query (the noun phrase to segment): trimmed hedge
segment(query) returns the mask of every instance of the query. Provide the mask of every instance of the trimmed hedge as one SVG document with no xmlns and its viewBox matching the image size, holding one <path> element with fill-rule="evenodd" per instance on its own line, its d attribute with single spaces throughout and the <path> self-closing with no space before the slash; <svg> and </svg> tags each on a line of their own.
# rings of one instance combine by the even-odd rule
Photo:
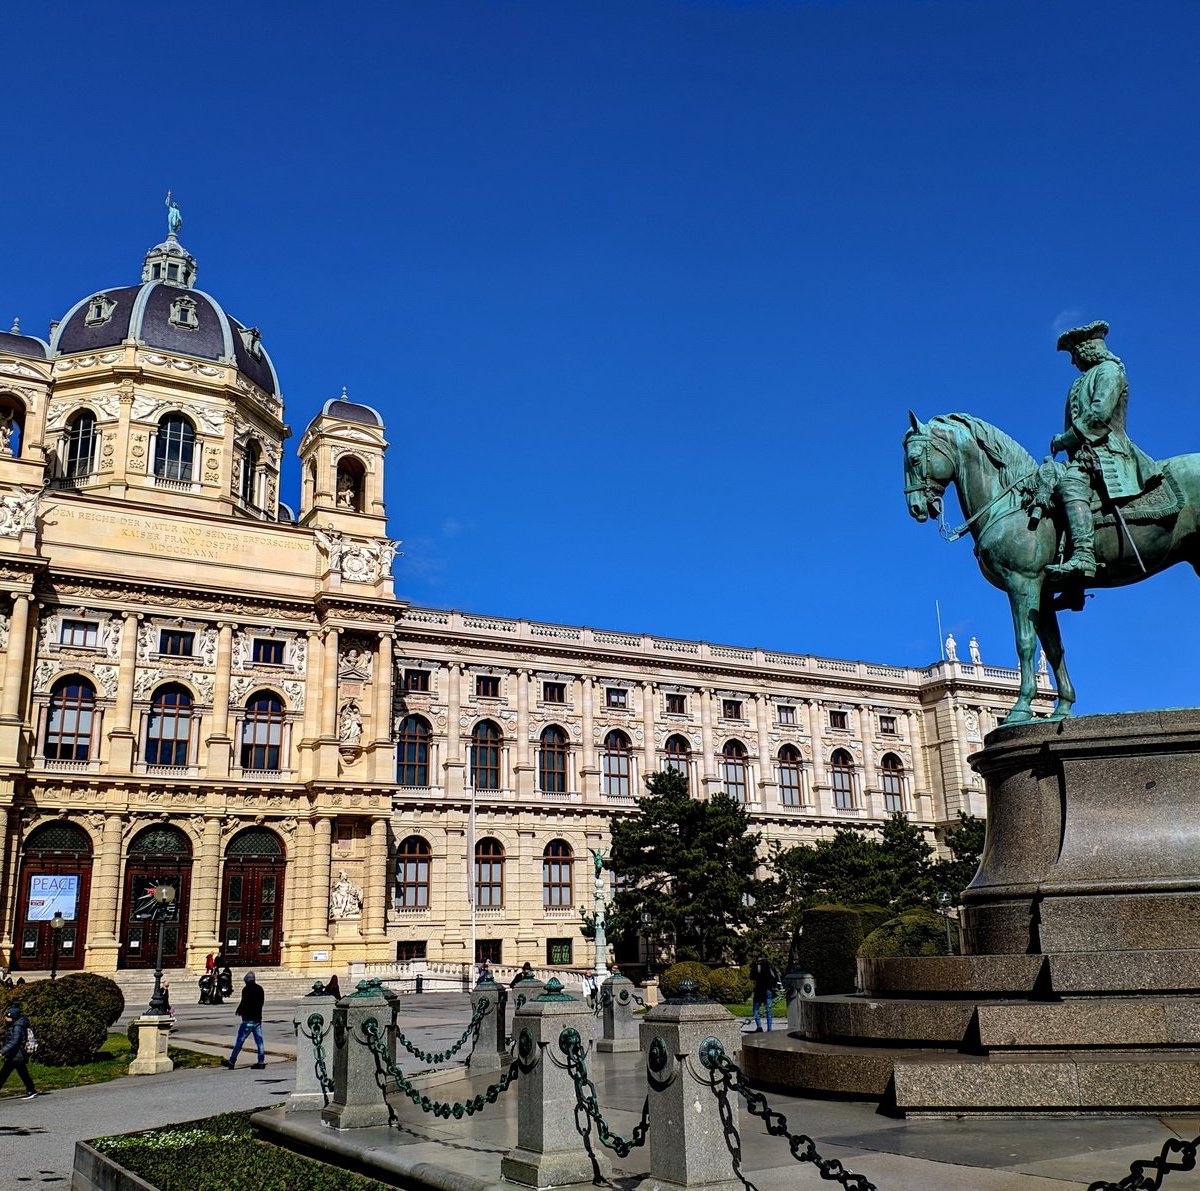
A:
<svg viewBox="0 0 1200 1191">
<path fill-rule="evenodd" d="M 930 956 L 944 955 L 946 951 L 945 925 L 939 915 L 923 909 L 914 909 L 892 918 L 867 936 L 858 949 L 858 955 L 863 958 Z"/>
<path fill-rule="evenodd" d="M 2 1000 L 4 1008 L 13 1003 L 19 1004 L 28 1018 L 38 1041 L 37 1061 L 49 1066 L 75 1066 L 90 1062 L 105 1042 L 111 1013 L 116 1009 L 113 1021 L 123 1012 L 124 1002 L 119 989 L 111 980 L 97 975 L 80 973 L 54 980 L 41 980 L 4 992 Z"/>
<path fill-rule="evenodd" d="M 95 1011 L 68 1009 L 29 1017 L 38 1041 L 37 1060 L 47 1066 L 64 1067 L 81 1065 L 92 1061 L 107 1039 L 107 1022 Z"/>
<path fill-rule="evenodd" d="M 873 904 L 857 904 L 851 907 L 859 914 L 864 937 L 879 928 L 896 916 L 895 911 Z"/>
<path fill-rule="evenodd" d="M 806 909 L 802 914 L 800 935 L 797 944 L 796 957 L 799 968 L 813 974 L 819 995 L 854 992 L 857 984 L 857 951 L 863 940 L 862 920 L 856 908 L 840 905 L 826 905 Z"/>
<path fill-rule="evenodd" d="M 91 1002 L 109 1026 L 114 1025 L 124 1013 L 125 1001 L 122 991 L 115 981 L 99 974 L 86 972 L 76 972 L 60 978 L 57 983 L 60 989 L 67 988 L 73 993 L 78 992 L 83 999 Z"/>
<path fill-rule="evenodd" d="M 679 995 L 679 984 L 685 979 L 692 979 L 697 984 L 696 993 L 706 997 L 711 995 L 711 975 L 709 967 L 703 963 L 690 961 L 675 964 L 664 971 L 660 977 L 660 989 L 664 999 Z"/>
<path fill-rule="evenodd" d="M 745 968 L 727 967 L 714 970 L 709 973 L 710 995 L 715 1001 L 724 1004 L 740 1003 L 749 999 L 753 991 L 752 983 Z"/>
</svg>

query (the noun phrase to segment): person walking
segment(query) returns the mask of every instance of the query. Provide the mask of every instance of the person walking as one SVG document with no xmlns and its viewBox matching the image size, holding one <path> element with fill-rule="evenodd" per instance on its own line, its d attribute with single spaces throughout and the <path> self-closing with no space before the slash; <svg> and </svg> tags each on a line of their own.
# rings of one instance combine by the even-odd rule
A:
<svg viewBox="0 0 1200 1191">
<path fill-rule="evenodd" d="M 0 1090 L 4 1087 L 11 1073 L 15 1070 L 26 1088 L 26 1099 L 32 1099 L 39 1095 L 28 1071 L 26 1045 L 29 1029 L 29 1023 L 18 1003 L 12 1003 L 5 1012 L 5 1033 L 3 1046 L 0 1052 L 3 1058 L 3 1064 L 0 1068 Z"/>
<path fill-rule="evenodd" d="M 221 1065 L 231 1070 L 235 1067 L 238 1056 L 247 1037 L 253 1036 L 257 1050 L 257 1061 L 252 1065 L 252 1069 L 263 1069 L 265 1065 L 264 1046 L 261 1027 L 265 994 L 263 988 L 257 983 L 254 972 L 247 972 L 244 977 L 243 991 L 235 1012 L 241 1019 L 234 1045 L 229 1058 L 221 1060 Z"/>
<path fill-rule="evenodd" d="M 760 1010 L 765 1004 L 767 1027 L 767 1032 L 773 1028 L 773 1005 L 774 991 L 778 983 L 778 978 L 772 966 L 765 955 L 760 954 L 749 969 L 749 975 L 753 985 L 753 994 L 752 1009 L 756 1032 L 762 1032 Z"/>
</svg>

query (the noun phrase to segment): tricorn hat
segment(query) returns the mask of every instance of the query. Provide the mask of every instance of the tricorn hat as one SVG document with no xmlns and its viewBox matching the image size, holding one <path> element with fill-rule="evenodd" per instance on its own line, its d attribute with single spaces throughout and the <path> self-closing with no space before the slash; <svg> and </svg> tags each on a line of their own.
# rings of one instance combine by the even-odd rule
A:
<svg viewBox="0 0 1200 1191">
<path fill-rule="evenodd" d="M 1094 339 L 1105 339 L 1110 329 L 1109 323 L 1101 320 L 1063 332 L 1057 340 L 1057 351 L 1070 351 L 1083 342 Z"/>
</svg>

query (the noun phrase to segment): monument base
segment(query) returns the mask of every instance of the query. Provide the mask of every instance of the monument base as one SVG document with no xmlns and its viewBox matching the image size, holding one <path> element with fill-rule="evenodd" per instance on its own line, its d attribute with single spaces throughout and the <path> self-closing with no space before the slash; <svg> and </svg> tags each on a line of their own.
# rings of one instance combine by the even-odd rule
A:
<svg viewBox="0 0 1200 1191">
<path fill-rule="evenodd" d="M 1200 1097 L 1200 834 L 1200 709 L 1037 722 L 992 732 L 972 763 L 987 781 L 988 829 L 979 871 L 963 897 L 964 956 L 860 960 L 861 994 L 801 1001 L 799 1031 L 744 1039 L 744 1068 L 759 1083 L 803 1091 L 876 1096 L 904 1114 L 1136 1113 L 1193 1110 Z"/>
<path fill-rule="evenodd" d="M 169 1036 L 173 1021 L 170 1015 L 147 1015 L 137 1017 L 137 1055 L 129 1066 L 128 1073 L 133 1076 L 162 1074 L 173 1070 L 174 1064 L 168 1055 Z"/>
</svg>

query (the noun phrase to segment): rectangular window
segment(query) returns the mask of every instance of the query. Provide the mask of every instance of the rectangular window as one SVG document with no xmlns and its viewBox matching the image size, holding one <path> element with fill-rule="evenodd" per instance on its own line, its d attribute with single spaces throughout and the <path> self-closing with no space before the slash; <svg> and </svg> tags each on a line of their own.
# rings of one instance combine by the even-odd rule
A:
<svg viewBox="0 0 1200 1191">
<path fill-rule="evenodd" d="M 416 960 L 425 960 L 427 953 L 427 942 L 422 940 L 397 941 L 396 948 L 396 956 L 397 962 L 408 962 Z"/>
<path fill-rule="evenodd" d="M 430 692 L 430 671 L 415 669 L 405 669 L 403 677 L 403 688 L 405 692 L 426 693 Z"/>
<path fill-rule="evenodd" d="M 354 829 L 352 824 L 344 823 L 338 823 L 336 831 L 336 845 L 339 852 L 349 852 L 352 850 L 354 835 Z"/>
<path fill-rule="evenodd" d="M 284 659 L 285 641 L 263 638 L 254 638 L 252 648 L 252 660 L 254 664 L 282 666 Z"/>
<path fill-rule="evenodd" d="M 565 684 L 561 682 L 543 682 L 543 703 L 564 704 L 566 701 L 566 695 Z"/>
<path fill-rule="evenodd" d="M 722 700 L 722 714 L 723 718 L 731 720 L 743 720 L 743 705 L 741 700 L 727 699 Z"/>
<path fill-rule="evenodd" d="M 683 715 L 687 714 L 687 697 L 685 694 L 673 693 L 666 694 L 666 713 L 674 715 Z"/>
<path fill-rule="evenodd" d="M 611 709 L 619 709 L 623 710 L 628 708 L 628 691 L 623 688 L 606 688 L 606 706 Z"/>
<path fill-rule="evenodd" d="M 476 680 L 476 696 L 480 698 L 500 698 L 500 676 L 484 675 L 477 675 Z"/>
<path fill-rule="evenodd" d="M 77 647 L 96 648 L 98 644 L 98 622 L 73 619 L 64 619 L 61 624 L 60 639 L 60 644 Z"/>
<path fill-rule="evenodd" d="M 177 280 L 179 275 L 179 266 L 176 264 L 168 264 L 167 269 L 167 276 L 169 280 Z"/>
<path fill-rule="evenodd" d="M 492 939 L 477 939 L 475 947 L 475 963 L 502 964 L 502 940 Z"/>
<path fill-rule="evenodd" d="M 848 730 L 849 726 L 849 713 L 844 710 L 835 710 L 829 711 L 829 726 L 833 729 L 844 730 Z"/>
<path fill-rule="evenodd" d="M 168 630 L 162 630 L 160 634 L 159 647 L 159 653 L 163 655 L 182 657 L 193 657 L 195 633 L 190 631 Z"/>
<path fill-rule="evenodd" d="M 777 708 L 778 721 L 781 726 L 795 726 L 797 722 L 796 709 L 794 705 L 778 705 Z"/>
<path fill-rule="evenodd" d="M 881 734 L 893 735 L 897 734 L 897 721 L 896 716 L 880 715 L 880 730 Z"/>
<path fill-rule="evenodd" d="M 561 939 L 546 939 L 546 961 L 549 966 L 570 966 L 573 962 L 573 942 L 570 938 Z"/>
</svg>

